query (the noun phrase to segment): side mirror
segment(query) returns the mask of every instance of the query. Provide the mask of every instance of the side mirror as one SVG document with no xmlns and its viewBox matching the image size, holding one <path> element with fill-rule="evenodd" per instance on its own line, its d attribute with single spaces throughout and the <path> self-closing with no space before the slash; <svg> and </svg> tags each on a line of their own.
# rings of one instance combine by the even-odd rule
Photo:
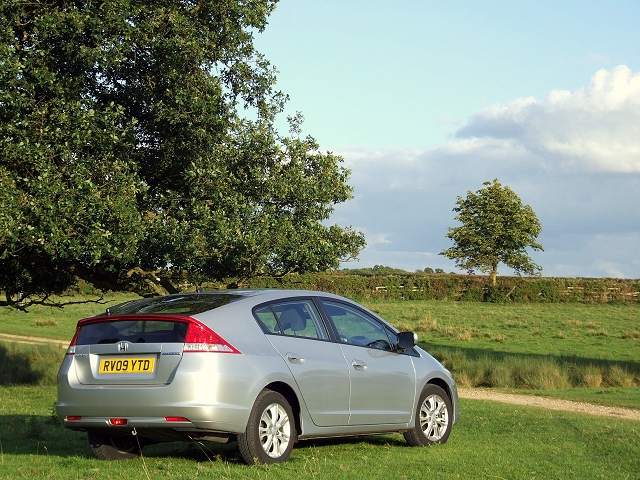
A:
<svg viewBox="0 0 640 480">
<path fill-rule="evenodd" d="M 396 348 L 403 351 L 407 349 L 411 348 L 417 344 L 418 338 L 417 334 L 413 332 L 401 332 L 397 334 L 397 341 Z"/>
</svg>

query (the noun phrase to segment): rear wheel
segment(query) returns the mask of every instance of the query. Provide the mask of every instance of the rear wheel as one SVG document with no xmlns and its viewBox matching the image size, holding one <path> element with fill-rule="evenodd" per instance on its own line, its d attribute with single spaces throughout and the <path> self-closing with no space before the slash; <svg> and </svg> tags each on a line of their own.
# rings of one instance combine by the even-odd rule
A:
<svg viewBox="0 0 640 480">
<path fill-rule="evenodd" d="M 414 428 L 404 433 L 404 437 L 409 445 L 414 446 L 425 446 L 437 443 L 445 443 L 449 436 L 451 430 L 453 418 L 453 412 L 451 400 L 443 389 L 437 385 L 427 384 L 421 394 L 416 413 L 415 425 Z"/>
<path fill-rule="evenodd" d="M 137 458 L 140 454 L 140 447 L 135 436 L 113 436 L 100 433 L 89 432 L 88 437 L 89 443 L 92 450 L 96 457 L 103 460 L 120 460 Z"/>
<path fill-rule="evenodd" d="M 245 432 L 237 436 L 239 452 L 245 462 L 250 465 L 260 463 L 268 464 L 286 461 L 289 457 L 296 439 L 295 422 L 291 407 L 283 395 L 270 390 L 264 390 L 258 396 L 251 411 Z"/>
</svg>

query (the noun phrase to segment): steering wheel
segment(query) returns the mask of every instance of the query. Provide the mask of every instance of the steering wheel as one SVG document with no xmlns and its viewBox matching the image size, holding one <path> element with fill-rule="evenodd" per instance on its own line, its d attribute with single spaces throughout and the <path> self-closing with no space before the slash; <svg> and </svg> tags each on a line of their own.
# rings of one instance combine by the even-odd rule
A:
<svg viewBox="0 0 640 480">
<path fill-rule="evenodd" d="M 390 346 L 388 342 L 384 340 L 375 340 L 365 345 L 366 347 L 378 349 L 383 350 L 390 350 Z"/>
</svg>

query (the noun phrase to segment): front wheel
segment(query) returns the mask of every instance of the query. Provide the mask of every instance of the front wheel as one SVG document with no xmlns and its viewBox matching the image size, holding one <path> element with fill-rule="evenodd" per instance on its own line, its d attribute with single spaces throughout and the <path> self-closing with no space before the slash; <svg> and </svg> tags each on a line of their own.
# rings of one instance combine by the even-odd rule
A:
<svg viewBox="0 0 640 480">
<path fill-rule="evenodd" d="M 237 436 L 239 453 L 245 462 L 250 465 L 261 463 L 268 464 L 286 461 L 289 457 L 296 438 L 293 412 L 285 397 L 275 391 L 263 390 L 258 396 L 251 411 L 245 432 Z"/>
<path fill-rule="evenodd" d="M 113 436 L 92 432 L 88 432 L 88 440 L 91 448 L 96 457 L 102 460 L 120 460 L 137 458 L 140 454 L 140 446 L 137 439 L 133 436 Z"/>
<path fill-rule="evenodd" d="M 437 443 L 445 443 L 449 436 L 451 430 L 453 418 L 453 412 L 451 400 L 443 389 L 437 385 L 427 384 L 421 394 L 416 413 L 415 426 L 410 430 L 403 434 L 408 444 L 412 446 L 425 446 Z"/>
</svg>

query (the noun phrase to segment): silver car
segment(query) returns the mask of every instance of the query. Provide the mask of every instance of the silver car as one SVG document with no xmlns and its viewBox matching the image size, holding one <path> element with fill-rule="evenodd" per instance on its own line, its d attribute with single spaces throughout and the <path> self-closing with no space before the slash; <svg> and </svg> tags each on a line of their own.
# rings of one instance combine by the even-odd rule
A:
<svg viewBox="0 0 640 480">
<path fill-rule="evenodd" d="M 417 336 L 412 332 L 401 332 L 367 309 L 341 296 L 311 291 L 275 290 L 233 290 L 179 294 L 133 301 L 106 309 L 105 313 L 78 322 L 77 330 L 58 373 L 57 415 L 65 427 L 88 432 L 88 440 L 95 455 L 102 459 L 135 458 L 148 443 L 179 440 L 236 441 L 241 458 L 249 464 L 286 461 L 297 439 L 401 432 L 412 447 L 446 442 L 460 415 L 456 385 L 448 370 L 416 344 Z"/>
</svg>

